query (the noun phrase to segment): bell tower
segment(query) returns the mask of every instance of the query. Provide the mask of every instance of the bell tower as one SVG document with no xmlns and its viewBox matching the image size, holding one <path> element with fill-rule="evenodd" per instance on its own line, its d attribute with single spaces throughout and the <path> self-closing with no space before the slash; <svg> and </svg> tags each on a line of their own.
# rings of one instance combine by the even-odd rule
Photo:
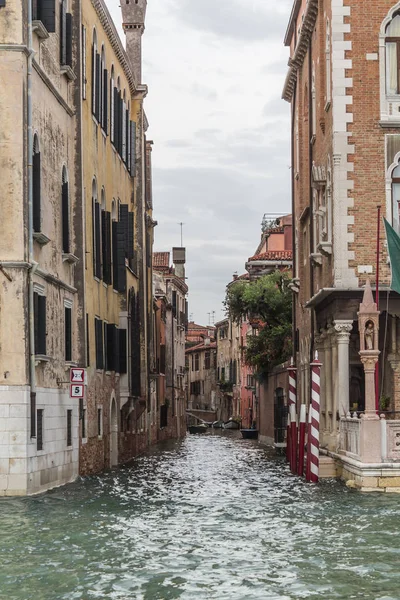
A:
<svg viewBox="0 0 400 600">
<path fill-rule="evenodd" d="M 135 79 L 136 85 L 140 85 L 142 82 L 142 37 L 145 27 L 145 20 L 147 5 L 147 0 L 121 0 L 121 4 L 123 23 L 123 27 L 126 38 L 126 50 Z"/>
</svg>

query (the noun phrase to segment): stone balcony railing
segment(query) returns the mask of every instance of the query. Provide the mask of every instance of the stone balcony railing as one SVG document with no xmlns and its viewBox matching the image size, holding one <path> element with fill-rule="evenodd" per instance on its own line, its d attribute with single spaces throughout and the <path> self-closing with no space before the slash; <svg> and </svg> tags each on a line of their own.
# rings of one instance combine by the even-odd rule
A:
<svg viewBox="0 0 400 600">
<path fill-rule="evenodd" d="M 353 458 L 360 459 L 360 439 L 361 421 L 358 417 L 356 412 L 352 418 L 349 413 L 348 417 L 340 419 L 340 442 L 339 451 Z"/>
</svg>

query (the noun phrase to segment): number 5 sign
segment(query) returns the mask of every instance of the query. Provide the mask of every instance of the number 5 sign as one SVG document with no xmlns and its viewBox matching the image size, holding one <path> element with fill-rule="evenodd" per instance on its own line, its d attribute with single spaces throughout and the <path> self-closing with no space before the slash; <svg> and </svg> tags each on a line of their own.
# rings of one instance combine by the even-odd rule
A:
<svg viewBox="0 0 400 600">
<path fill-rule="evenodd" d="M 84 385 L 82 384 L 71 384 L 70 389 L 70 397 L 73 398 L 84 398 Z"/>
</svg>

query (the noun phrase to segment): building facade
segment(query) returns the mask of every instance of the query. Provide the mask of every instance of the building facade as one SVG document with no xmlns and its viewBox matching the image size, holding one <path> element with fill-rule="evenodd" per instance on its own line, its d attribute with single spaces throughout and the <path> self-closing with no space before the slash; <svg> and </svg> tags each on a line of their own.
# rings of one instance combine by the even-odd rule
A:
<svg viewBox="0 0 400 600">
<path fill-rule="evenodd" d="M 216 379 L 217 347 L 216 343 L 209 338 L 205 338 L 202 342 L 191 347 L 186 350 L 187 380 L 187 408 L 189 412 L 193 410 L 208 411 L 215 412 L 217 408 L 216 399 L 217 390 L 216 383 Z"/>
<path fill-rule="evenodd" d="M 81 197 L 80 140 L 80 80 L 79 75 L 80 5 L 79 1 L 46 2 L 39 0 L 34 3 L 13 0 L 0 6 L 0 108 L 2 116 L 2 141 L 0 149 L 0 167 L 3 193 L 0 244 L 1 278 L 0 306 L 2 315 L 0 327 L 1 364 L 0 385 L 0 495 L 32 494 L 71 481 L 78 475 L 78 405 L 69 395 L 69 368 L 84 361 L 83 275 L 85 262 Z"/>
<path fill-rule="evenodd" d="M 392 0 L 378 0 L 372 4 L 348 0 L 295 0 L 284 43 L 290 48 L 289 68 L 282 96 L 292 105 L 292 158 L 293 216 L 295 232 L 294 271 L 295 335 L 299 398 L 308 404 L 310 395 L 309 365 L 317 349 L 323 364 L 321 422 L 323 444 L 336 449 L 339 418 L 351 411 L 364 409 L 364 373 L 359 354 L 360 346 L 357 316 L 367 278 L 374 284 L 380 281 L 380 374 L 379 393 L 390 399 L 390 407 L 394 412 L 400 409 L 398 334 L 399 300 L 394 291 L 388 296 L 389 271 L 382 225 L 378 236 L 378 208 L 398 232 L 399 224 L 398 182 L 400 143 L 398 110 L 400 106 L 398 55 L 400 24 L 400 3 Z M 377 253 L 379 258 L 379 273 L 377 267 Z"/>
</svg>

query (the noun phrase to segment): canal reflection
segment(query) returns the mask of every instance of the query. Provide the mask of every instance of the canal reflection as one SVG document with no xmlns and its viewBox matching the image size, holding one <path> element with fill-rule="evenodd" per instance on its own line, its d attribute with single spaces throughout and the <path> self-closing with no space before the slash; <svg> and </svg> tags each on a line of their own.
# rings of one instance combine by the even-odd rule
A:
<svg viewBox="0 0 400 600">
<path fill-rule="evenodd" d="M 133 465 L 98 477 L 87 478 L 67 487 L 31 499 L 0 499 L 0 598 L 10 600 L 73 600 L 106 599 L 165 600 L 174 599 L 285 600 L 301 598 L 396 600 L 400 598 L 400 539 L 398 532 L 400 513 L 398 496 L 385 494 L 363 495 L 352 492 L 335 482 L 325 482 L 316 487 L 290 476 L 283 462 L 254 442 L 244 441 L 230 433 L 189 437 L 178 443 L 163 445 L 135 461 Z"/>
</svg>

